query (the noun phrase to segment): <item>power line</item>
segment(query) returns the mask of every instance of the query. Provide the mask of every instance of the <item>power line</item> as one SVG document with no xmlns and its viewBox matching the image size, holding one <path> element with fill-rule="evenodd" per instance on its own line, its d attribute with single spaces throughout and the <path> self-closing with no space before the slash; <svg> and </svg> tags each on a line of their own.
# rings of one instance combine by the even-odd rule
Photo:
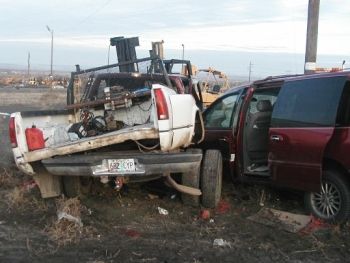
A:
<svg viewBox="0 0 350 263">
<path fill-rule="evenodd" d="M 79 22 L 75 25 L 79 25 L 84 22 L 91 18 L 91 17 L 95 15 L 111 2 L 113 0 L 107 0 L 106 2 L 99 7 L 94 10 L 94 11 L 84 18 Z"/>
<path fill-rule="evenodd" d="M 30 76 L 30 52 L 28 52 L 27 63 L 27 73 L 29 79 Z"/>
<path fill-rule="evenodd" d="M 70 29 L 71 31 L 75 29 L 80 25 L 88 20 L 99 12 L 109 4 L 112 0 L 108 0 L 98 7 L 84 18 L 79 21 L 78 22 L 74 24 L 68 27 L 62 29 L 65 30 Z M 77 40 L 79 41 L 77 42 L 83 42 L 81 41 Z"/>
</svg>

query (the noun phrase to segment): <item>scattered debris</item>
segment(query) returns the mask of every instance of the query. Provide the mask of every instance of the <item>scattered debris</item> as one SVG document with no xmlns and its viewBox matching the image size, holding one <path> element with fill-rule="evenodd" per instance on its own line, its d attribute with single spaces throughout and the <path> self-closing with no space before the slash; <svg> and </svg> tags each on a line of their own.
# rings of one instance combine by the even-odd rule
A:
<svg viewBox="0 0 350 263">
<path fill-rule="evenodd" d="M 37 183 L 33 180 L 28 181 L 24 182 L 21 186 L 24 190 L 29 191 L 37 186 Z"/>
<path fill-rule="evenodd" d="M 157 207 L 159 214 L 164 215 L 168 215 L 169 213 L 166 209 L 159 207 Z"/>
<path fill-rule="evenodd" d="M 77 223 L 82 226 L 81 219 L 80 220 L 81 212 L 81 207 L 80 200 L 77 198 L 72 198 L 68 199 L 62 198 L 57 200 L 56 204 L 57 208 L 57 213 L 58 219 L 59 221 L 64 218 L 68 220 L 69 221 Z"/>
<path fill-rule="evenodd" d="M 210 216 L 210 211 L 208 209 L 204 209 L 200 211 L 200 218 L 205 220 L 209 219 L 211 215 Z"/>
<path fill-rule="evenodd" d="M 323 229 L 328 228 L 331 226 L 320 219 L 316 218 L 315 217 L 311 215 L 310 218 L 310 222 L 302 229 L 300 231 L 301 234 L 310 234 L 320 229 Z"/>
<path fill-rule="evenodd" d="M 71 243 L 79 243 L 82 238 L 88 238 L 97 237 L 96 230 L 92 227 L 87 227 L 82 225 L 81 218 L 81 212 L 84 207 L 80 205 L 80 200 L 77 198 L 72 198 L 68 199 L 64 198 L 61 198 L 56 201 L 57 211 L 58 220 L 54 221 L 51 225 L 47 226 L 44 230 L 48 235 L 51 240 L 55 242 L 59 246 L 64 246 Z"/>
<path fill-rule="evenodd" d="M 126 229 L 128 230 L 125 230 L 124 234 L 128 236 L 129 237 L 133 238 L 137 238 L 141 237 L 141 233 L 135 230 L 130 229 Z"/>
<path fill-rule="evenodd" d="M 81 218 L 76 217 L 66 213 L 67 212 L 58 211 L 57 214 L 59 222 L 62 219 L 67 219 L 69 221 L 74 222 L 80 226 L 81 228 L 83 225 L 81 221 Z"/>
<path fill-rule="evenodd" d="M 259 203 L 259 204 L 262 208 L 265 204 L 266 197 L 265 190 L 266 189 L 262 189 L 260 196 Z"/>
<path fill-rule="evenodd" d="M 259 212 L 252 216 L 248 217 L 249 220 L 266 225 L 274 227 L 290 232 L 295 233 L 306 227 L 311 221 L 311 217 L 309 216 L 298 214 L 291 213 L 278 210 L 269 208 L 262 208 Z"/>
<path fill-rule="evenodd" d="M 223 200 L 220 200 L 215 211 L 218 214 L 223 214 L 227 213 L 230 209 L 230 205 L 227 201 Z"/>
<path fill-rule="evenodd" d="M 160 197 L 157 195 L 149 193 L 148 196 L 149 199 L 152 200 L 157 199 Z"/>
<path fill-rule="evenodd" d="M 213 244 L 214 247 L 227 247 L 232 248 L 231 242 L 225 240 L 220 238 L 221 239 L 214 239 Z"/>
</svg>

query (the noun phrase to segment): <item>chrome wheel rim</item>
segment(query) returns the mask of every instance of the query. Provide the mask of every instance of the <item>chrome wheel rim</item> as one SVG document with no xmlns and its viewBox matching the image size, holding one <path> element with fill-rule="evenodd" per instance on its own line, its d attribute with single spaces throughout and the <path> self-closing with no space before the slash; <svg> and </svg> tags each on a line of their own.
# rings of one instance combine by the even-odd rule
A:
<svg viewBox="0 0 350 263">
<path fill-rule="evenodd" d="M 336 185 L 330 182 L 323 182 L 321 186 L 321 191 L 318 193 L 312 193 L 311 197 L 311 201 L 312 205 L 313 206 L 315 211 L 319 216 L 319 217 L 327 219 L 333 218 L 338 214 L 340 210 L 342 205 L 342 201 L 341 194 L 339 190 L 336 186 Z"/>
</svg>

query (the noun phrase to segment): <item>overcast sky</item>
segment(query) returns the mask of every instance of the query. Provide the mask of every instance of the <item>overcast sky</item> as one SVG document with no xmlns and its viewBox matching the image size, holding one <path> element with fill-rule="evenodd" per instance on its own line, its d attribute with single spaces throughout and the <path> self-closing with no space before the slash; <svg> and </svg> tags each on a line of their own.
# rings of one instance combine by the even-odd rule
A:
<svg viewBox="0 0 350 263">
<path fill-rule="evenodd" d="M 126 1 L 116 0 L 61 0 L 57 1 L 39 0 L 34 1 L 14 0 L 0 0 L 1 9 L 0 24 L 0 62 L 18 64 L 26 60 L 26 55 L 29 50 L 34 64 L 47 64 L 48 53 L 50 46 L 50 33 L 46 30 L 46 25 L 54 30 L 55 58 L 56 64 L 68 65 L 78 63 L 78 55 L 85 56 L 80 60 L 94 66 L 96 58 L 92 55 L 90 63 L 87 57 L 89 52 L 93 54 L 106 54 L 111 36 L 140 36 L 140 50 L 148 50 L 151 46 L 150 41 L 165 40 L 165 50 L 169 49 L 174 54 L 182 49 L 181 44 L 185 45 L 186 53 L 205 51 L 245 52 L 286 53 L 300 57 L 305 52 L 305 44 L 308 0 L 228 0 L 224 1 L 202 0 L 198 1 L 180 0 L 147 0 L 130 0 Z M 318 54 L 346 58 L 350 53 L 350 0 L 321 0 L 319 30 Z M 214 64 L 220 63 L 213 60 Z"/>
</svg>

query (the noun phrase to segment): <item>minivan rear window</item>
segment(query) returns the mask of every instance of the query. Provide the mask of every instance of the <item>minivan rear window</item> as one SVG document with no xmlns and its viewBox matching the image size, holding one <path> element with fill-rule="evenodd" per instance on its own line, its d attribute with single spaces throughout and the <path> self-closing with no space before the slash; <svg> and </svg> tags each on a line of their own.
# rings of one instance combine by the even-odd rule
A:
<svg viewBox="0 0 350 263">
<path fill-rule="evenodd" d="M 350 82 L 348 81 L 347 81 L 343 92 L 342 97 L 340 101 L 340 105 L 338 109 L 338 112 L 336 126 L 341 127 L 349 127 L 350 125 Z"/>
<path fill-rule="evenodd" d="M 336 121 L 336 117 L 339 103 L 346 80 L 344 76 L 339 77 L 335 77 L 311 79 L 285 82 L 280 92 L 274 107 L 271 124 L 272 127 L 321 127 L 334 126 Z"/>
</svg>

